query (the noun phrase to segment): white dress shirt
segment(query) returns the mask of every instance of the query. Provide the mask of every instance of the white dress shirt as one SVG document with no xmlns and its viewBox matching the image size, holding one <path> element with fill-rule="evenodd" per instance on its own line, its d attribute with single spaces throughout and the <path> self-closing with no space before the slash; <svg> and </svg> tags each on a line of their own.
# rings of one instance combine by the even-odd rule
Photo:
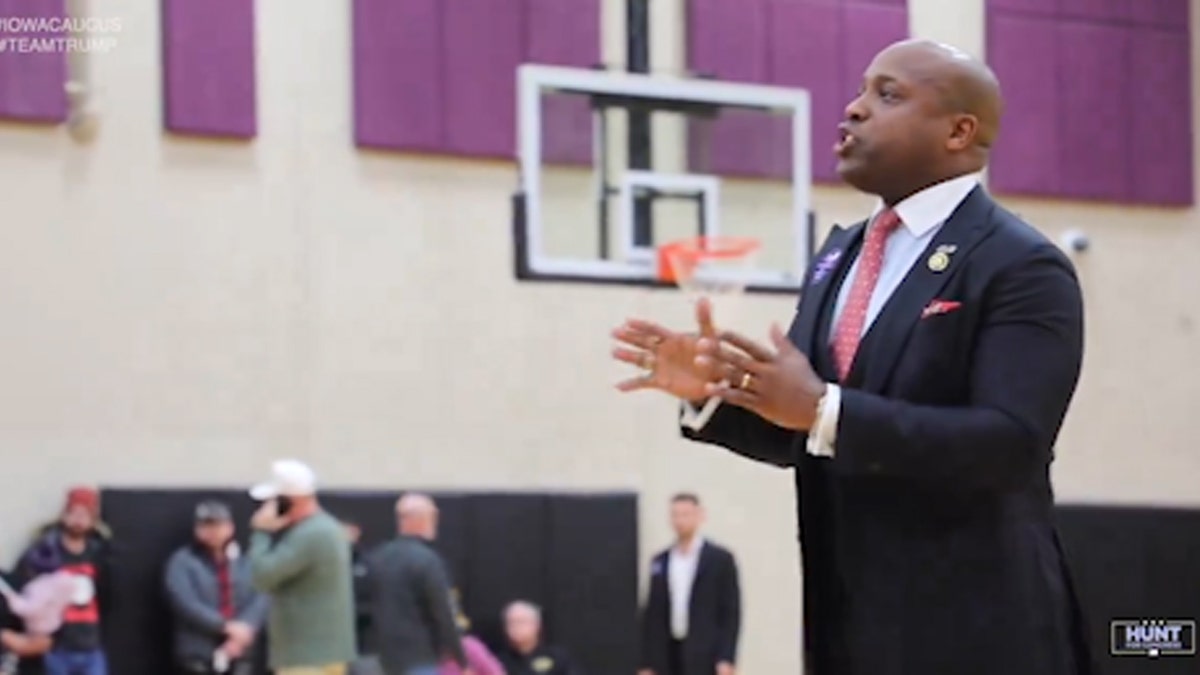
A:
<svg viewBox="0 0 1200 675">
<path fill-rule="evenodd" d="M 870 299 L 862 334 L 868 330 L 896 289 L 950 215 L 980 182 L 980 174 L 968 174 L 934 185 L 903 200 L 894 207 L 903 224 L 886 241 L 881 272 Z M 840 409 L 840 386 L 830 383 L 820 407 L 820 414 L 808 436 L 807 450 L 811 455 L 833 456 Z M 701 429 L 716 411 L 720 401 L 714 396 L 698 411 L 685 402 L 683 425 L 695 430 Z M 831 338 L 847 299 L 859 265 L 856 258 L 845 276 L 839 289 L 830 326 Z M 872 220 L 886 207 L 879 201 L 872 214 Z"/>
<path fill-rule="evenodd" d="M 696 535 L 686 550 L 681 550 L 678 544 L 670 549 L 668 556 L 668 583 L 670 603 L 670 626 L 672 637 L 678 640 L 686 638 L 688 631 L 688 623 L 691 592 L 698 565 L 700 551 L 704 543 L 702 537 Z"/>
</svg>

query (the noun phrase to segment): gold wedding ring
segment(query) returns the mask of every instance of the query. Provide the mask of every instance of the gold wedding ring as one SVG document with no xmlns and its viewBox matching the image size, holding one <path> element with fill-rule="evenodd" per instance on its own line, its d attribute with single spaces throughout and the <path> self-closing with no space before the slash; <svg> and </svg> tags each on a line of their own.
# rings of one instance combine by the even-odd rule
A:
<svg viewBox="0 0 1200 675">
<path fill-rule="evenodd" d="M 738 388 L 744 390 L 748 389 L 750 385 L 752 380 L 752 376 L 750 372 L 745 372 L 741 378 L 739 383 Z"/>
</svg>

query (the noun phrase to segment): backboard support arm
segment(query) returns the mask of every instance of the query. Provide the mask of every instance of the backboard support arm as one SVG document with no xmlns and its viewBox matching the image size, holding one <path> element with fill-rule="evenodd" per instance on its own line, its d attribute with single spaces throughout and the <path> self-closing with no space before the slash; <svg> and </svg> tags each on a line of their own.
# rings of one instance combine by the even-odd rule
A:
<svg viewBox="0 0 1200 675">
<path fill-rule="evenodd" d="M 626 71 L 633 73 L 650 73 L 650 31 L 649 0 L 626 0 Z M 628 168 L 635 170 L 650 170 L 653 165 L 653 155 L 651 125 L 652 116 L 649 110 L 633 108 L 628 110 Z M 652 239 L 653 226 L 652 222 L 653 206 L 652 196 L 637 196 L 634 203 L 634 240 L 638 246 L 649 246 L 653 244 Z"/>
</svg>

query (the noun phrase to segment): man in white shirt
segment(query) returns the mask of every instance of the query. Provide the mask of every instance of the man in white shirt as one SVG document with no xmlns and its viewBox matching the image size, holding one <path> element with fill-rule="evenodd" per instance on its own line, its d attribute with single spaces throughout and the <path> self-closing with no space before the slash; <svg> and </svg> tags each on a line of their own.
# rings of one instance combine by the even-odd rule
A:
<svg viewBox="0 0 1200 675">
<path fill-rule="evenodd" d="M 671 523 L 676 535 L 674 544 L 654 557 L 652 562 L 648 595 L 642 618 L 642 661 L 639 675 L 733 675 L 740 628 L 740 590 L 736 560 L 730 551 L 704 538 L 699 531 L 704 515 L 698 496 L 692 493 L 679 493 L 671 499 Z"/>
<path fill-rule="evenodd" d="M 769 346 L 715 328 L 707 302 L 697 308 L 698 334 L 677 333 L 643 320 L 618 328 L 616 358 L 643 367 L 646 374 L 618 385 L 621 390 L 659 389 L 686 401 L 682 424 L 686 438 L 722 446 L 754 460 L 794 469 L 804 574 L 805 671 L 809 675 L 908 675 L 934 673 L 1081 675 L 1092 672 L 1083 619 L 1054 526 L 1050 469 L 1055 441 L 1076 386 L 1082 361 L 1083 315 L 1080 289 L 1070 261 L 1044 236 L 995 202 L 977 182 L 998 132 L 1002 106 L 998 84 L 988 67 L 954 48 L 924 41 L 905 41 L 882 50 L 867 68 L 860 93 L 847 107 L 835 151 L 843 180 L 880 201 L 870 218 L 849 228 L 835 228 L 811 263 L 793 322 L 787 334 L 773 326 Z"/>
</svg>

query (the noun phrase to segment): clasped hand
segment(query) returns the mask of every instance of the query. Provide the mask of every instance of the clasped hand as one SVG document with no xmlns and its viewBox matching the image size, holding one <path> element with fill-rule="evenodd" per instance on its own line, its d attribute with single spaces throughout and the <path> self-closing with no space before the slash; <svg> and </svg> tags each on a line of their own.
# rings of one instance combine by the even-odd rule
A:
<svg viewBox="0 0 1200 675">
<path fill-rule="evenodd" d="M 226 639 L 221 648 L 229 658 L 241 658 L 247 651 L 254 641 L 255 632 L 252 626 L 240 621 L 232 621 L 224 625 L 224 631 Z"/>
<path fill-rule="evenodd" d="M 806 432 L 814 424 L 818 404 L 827 386 L 816 374 L 806 356 L 789 341 L 777 324 L 770 331 L 771 349 L 734 332 L 716 330 L 712 317 L 711 303 L 702 299 L 697 305 L 697 333 L 678 333 L 648 321 L 632 319 L 613 331 L 613 337 L 622 344 L 613 349 L 613 358 L 642 368 L 643 374 L 618 383 L 617 388 L 624 393 L 654 388 L 695 404 L 711 396 L 751 411 L 779 427 Z"/>
</svg>

